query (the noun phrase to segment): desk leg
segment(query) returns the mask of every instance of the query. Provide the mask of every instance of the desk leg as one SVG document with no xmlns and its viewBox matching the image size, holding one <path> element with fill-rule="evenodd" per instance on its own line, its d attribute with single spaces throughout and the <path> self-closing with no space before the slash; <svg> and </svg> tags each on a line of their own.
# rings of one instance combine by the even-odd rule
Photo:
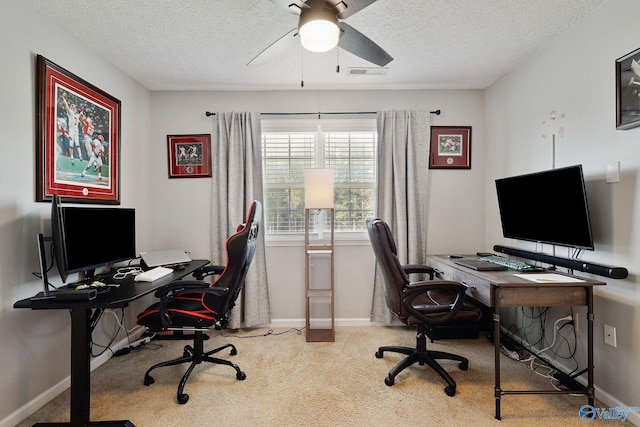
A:
<svg viewBox="0 0 640 427">
<path fill-rule="evenodd" d="M 71 369 L 70 402 L 70 420 L 72 426 L 83 426 L 88 425 L 90 418 L 90 328 L 89 324 L 91 309 L 85 307 L 71 308 Z"/>
<path fill-rule="evenodd" d="M 587 333 L 588 349 L 588 383 L 587 387 L 588 397 L 588 404 L 593 407 L 595 395 L 594 380 L 594 353 L 593 346 L 594 324 L 593 301 L 593 287 L 591 286 L 586 287 L 587 297 L 587 321 L 588 329 Z"/>
<path fill-rule="evenodd" d="M 71 357 L 70 402 L 70 423 L 38 423 L 33 426 L 42 427 L 58 427 L 62 426 L 81 427 L 91 426 L 114 427 L 135 427 L 129 420 L 117 421 L 110 421 L 90 422 L 90 367 L 91 357 L 90 353 L 91 323 L 91 308 L 83 307 L 72 307 L 71 312 Z"/>
<path fill-rule="evenodd" d="M 495 403 L 495 417 L 497 420 L 501 420 L 500 406 L 502 393 L 500 383 L 501 382 L 500 373 L 500 315 L 499 292 L 500 288 L 494 285 L 493 290 L 494 311 L 493 314 L 494 330 L 493 334 L 494 354 L 495 358 L 494 363 L 495 387 L 494 391 Z"/>
</svg>

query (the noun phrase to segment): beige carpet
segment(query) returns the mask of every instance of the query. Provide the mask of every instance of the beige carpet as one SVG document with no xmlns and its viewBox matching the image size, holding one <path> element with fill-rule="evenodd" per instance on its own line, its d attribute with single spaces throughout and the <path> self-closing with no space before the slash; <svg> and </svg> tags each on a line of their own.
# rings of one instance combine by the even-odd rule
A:
<svg viewBox="0 0 640 427">
<path fill-rule="evenodd" d="M 143 386 L 144 371 L 152 364 L 181 355 L 185 341 L 152 341 L 146 348 L 110 360 L 92 373 L 91 421 L 129 419 L 137 426 L 206 426 L 210 425 L 249 426 L 425 426 L 429 425 L 462 426 L 585 426 L 577 411 L 588 402 L 585 396 L 553 395 L 505 396 L 502 400 L 502 422 L 494 419 L 493 347 L 485 337 L 475 340 L 443 340 L 429 345 L 431 349 L 455 352 L 470 358 L 469 371 L 460 371 L 452 361 L 443 364 L 458 383 L 457 396 L 449 397 L 444 394 L 444 382 L 427 366 L 413 366 L 398 376 L 394 387 L 385 386 L 384 377 L 402 356 L 388 352 L 382 360 L 373 356 L 379 345 L 415 345 L 415 331 L 402 327 L 343 327 L 337 329 L 335 343 L 306 343 L 304 335 L 293 330 L 275 329 L 271 335 L 263 336 L 268 329 L 225 331 L 224 335 L 240 335 L 248 338 L 221 337 L 220 332 L 212 331 L 210 340 L 205 342 L 208 349 L 228 341 L 238 347 L 237 356 L 221 355 L 236 362 L 247 375 L 246 381 L 238 381 L 232 368 L 220 365 L 202 364 L 194 370 L 185 388 L 191 399 L 184 405 L 176 404 L 176 388 L 185 366 L 159 368 L 154 375 L 155 385 Z M 503 389 L 551 388 L 548 381 L 528 370 L 524 365 L 503 356 Z M 69 421 L 69 394 L 67 390 L 18 426 L 29 426 L 36 422 Z M 588 426 L 605 425 L 624 425 L 619 421 L 602 421 L 595 419 Z"/>
</svg>

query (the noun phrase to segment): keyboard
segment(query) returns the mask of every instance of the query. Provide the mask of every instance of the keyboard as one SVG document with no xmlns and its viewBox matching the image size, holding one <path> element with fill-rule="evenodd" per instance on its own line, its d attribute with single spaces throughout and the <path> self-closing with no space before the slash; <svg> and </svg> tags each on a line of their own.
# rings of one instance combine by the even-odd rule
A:
<svg viewBox="0 0 640 427">
<path fill-rule="evenodd" d="M 174 270 L 170 268 L 162 267 L 156 267 L 146 271 L 135 276 L 135 281 L 139 281 L 152 282 L 174 272 Z"/>
<path fill-rule="evenodd" d="M 489 256 L 484 256 L 479 258 L 480 260 L 503 266 L 513 270 L 525 271 L 537 268 L 522 261 L 512 259 L 497 255 L 491 255 Z"/>
</svg>

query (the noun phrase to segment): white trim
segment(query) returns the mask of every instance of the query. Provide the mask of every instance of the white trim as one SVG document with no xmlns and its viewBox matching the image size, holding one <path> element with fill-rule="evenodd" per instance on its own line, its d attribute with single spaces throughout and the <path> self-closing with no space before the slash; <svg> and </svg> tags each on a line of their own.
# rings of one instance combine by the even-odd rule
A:
<svg viewBox="0 0 640 427">
<path fill-rule="evenodd" d="M 357 131 L 377 131 L 377 123 L 375 115 L 369 116 L 355 115 L 338 118 L 319 118 L 307 115 L 301 116 L 290 116 L 275 116 L 261 117 L 261 128 L 262 132 L 316 132 L 319 125 L 324 132 Z"/>
<path fill-rule="evenodd" d="M 15 426 L 33 414 L 70 387 L 70 376 L 68 376 L 58 383 L 43 392 L 17 409 L 0 421 L 0 427 L 11 427 Z M 114 352 L 121 348 L 129 346 L 130 339 L 133 343 L 144 332 L 145 328 L 138 326 L 130 335 L 128 340 L 126 336 L 117 342 L 116 345 L 111 347 Z M 92 359 L 90 363 L 90 371 L 93 371 L 106 362 L 112 357 L 111 351 L 105 351 L 99 356 Z"/>
<path fill-rule="evenodd" d="M 266 235 L 265 242 L 266 247 L 300 247 L 304 246 L 304 234 L 271 234 Z M 370 241 L 366 232 L 357 232 L 352 233 L 344 233 L 341 236 L 339 233 L 335 233 L 334 238 L 334 246 L 338 247 L 355 246 L 370 246 Z"/>
</svg>

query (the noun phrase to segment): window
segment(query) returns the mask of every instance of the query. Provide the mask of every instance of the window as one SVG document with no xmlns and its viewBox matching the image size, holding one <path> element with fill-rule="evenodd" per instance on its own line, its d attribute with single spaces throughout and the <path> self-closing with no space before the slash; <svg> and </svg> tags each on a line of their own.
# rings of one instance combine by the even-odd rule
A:
<svg viewBox="0 0 640 427">
<path fill-rule="evenodd" d="M 304 168 L 329 167 L 335 170 L 335 232 L 362 232 L 366 230 L 365 219 L 374 213 L 376 172 L 377 134 L 375 130 L 375 119 L 362 119 L 332 120 L 263 120 L 262 144 L 263 148 L 263 175 L 265 204 L 265 231 L 269 234 L 295 234 L 304 232 Z"/>
</svg>

